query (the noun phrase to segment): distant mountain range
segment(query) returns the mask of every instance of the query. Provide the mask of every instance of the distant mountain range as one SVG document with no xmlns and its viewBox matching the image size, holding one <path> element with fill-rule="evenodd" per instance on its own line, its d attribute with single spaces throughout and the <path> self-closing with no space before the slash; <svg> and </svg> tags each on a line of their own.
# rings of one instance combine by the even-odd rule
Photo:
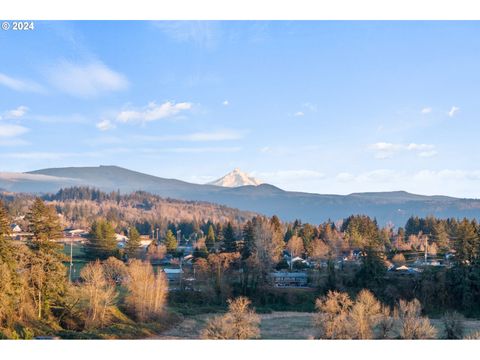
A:
<svg viewBox="0 0 480 360">
<path fill-rule="evenodd" d="M 253 186 L 257 186 L 263 183 L 263 181 L 250 176 L 246 173 L 241 171 L 240 169 L 236 168 L 231 172 L 220 178 L 207 184 L 225 187 L 236 187 L 252 185 Z"/>
<path fill-rule="evenodd" d="M 165 197 L 183 200 L 205 201 L 265 214 L 270 216 L 274 214 L 285 220 L 300 219 L 305 222 L 319 223 L 328 219 L 335 220 L 341 219 L 353 214 L 365 214 L 376 218 L 381 225 L 390 221 L 399 226 L 403 226 L 410 215 L 422 216 L 433 215 L 439 217 L 459 217 L 480 218 L 480 200 L 455 198 L 443 196 L 428 196 L 416 195 L 401 191 L 372 193 L 356 193 L 348 195 L 326 195 L 298 192 L 285 191 L 269 184 L 250 185 L 234 187 L 229 187 L 206 184 L 195 184 L 173 179 L 162 178 L 141 173 L 115 166 L 100 166 L 98 167 L 75 167 L 44 169 L 25 173 L 0 173 L 0 189 L 11 192 L 44 193 L 56 192 L 61 188 L 76 186 L 90 186 L 105 191 L 114 191 L 119 190 L 124 193 L 141 190 Z M 236 180 L 225 184 L 237 184 Z"/>
</svg>

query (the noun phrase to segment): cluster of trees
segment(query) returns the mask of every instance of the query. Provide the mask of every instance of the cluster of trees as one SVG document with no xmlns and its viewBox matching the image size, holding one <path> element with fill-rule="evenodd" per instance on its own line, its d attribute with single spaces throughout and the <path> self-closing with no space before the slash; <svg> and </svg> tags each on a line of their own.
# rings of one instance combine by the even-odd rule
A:
<svg viewBox="0 0 480 360">
<path fill-rule="evenodd" d="M 97 260 L 89 263 L 82 269 L 80 282 L 69 283 L 61 247 L 54 241 L 61 236 L 61 228 L 58 216 L 54 207 L 46 205 L 41 199 L 36 198 L 27 214 L 28 229 L 32 234 L 31 239 L 25 244 L 12 240 L 10 232 L 11 220 L 4 206 L 0 202 L 0 338 L 30 338 L 36 335 L 54 334 L 62 329 L 67 329 L 79 331 L 107 326 L 121 309 L 138 321 L 147 321 L 155 319 L 162 315 L 165 306 L 168 283 L 163 273 L 155 274 L 149 262 L 134 260 L 125 263 L 112 257 L 104 261 Z M 109 230 L 97 225 L 94 229 L 100 234 L 109 234 Z"/>
<path fill-rule="evenodd" d="M 100 217 L 106 219 L 118 230 L 125 230 L 131 226 L 136 227 L 142 235 L 157 235 L 157 228 L 159 233 L 164 235 L 168 229 L 174 230 L 172 226 L 181 231 L 186 236 L 203 230 L 205 234 L 208 229 L 205 224 L 208 219 L 215 224 L 231 221 L 235 223 L 242 223 L 256 214 L 252 212 L 243 211 L 216 204 L 197 201 L 186 201 L 163 198 L 159 196 L 140 191 L 129 194 L 121 194 L 117 192 L 107 193 L 88 187 L 73 187 L 60 190 L 57 194 L 43 196 L 42 199 L 55 206 L 58 213 L 62 215 L 65 227 L 80 228 L 89 228 L 93 222 Z M 0 193 L 0 198 L 5 204 L 9 213 L 22 227 L 27 224 L 21 219 L 34 201 L 35 197 L 27 194 L 16 194 L 12 195 Z"/>
<path fill-rule="evenodd" d="M 413 339 L 431 339 L 436 338 L 437 332 L 426 317 L 421 317 L 421 303 L 416 299 L 410 301 L 400 300 L 398 305 L 393 310 L 389 307 L 380 303 L 370 291 L 364 289 L 358 293 L 355 300 L 351 299 L 347 293 L 331 291 L 325 296 L 317 299 L 316 304 L 317 313 L 316 321 L 320 334 L 320 338 L 329 339 L 371 339 L 376 338 L 385 339 L 390 338 Z"/>
</svg>

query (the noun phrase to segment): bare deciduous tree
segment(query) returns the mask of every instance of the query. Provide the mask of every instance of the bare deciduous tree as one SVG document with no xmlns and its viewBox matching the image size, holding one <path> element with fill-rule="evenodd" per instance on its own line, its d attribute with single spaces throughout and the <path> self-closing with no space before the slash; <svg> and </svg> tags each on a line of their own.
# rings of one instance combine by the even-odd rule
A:
<svg viewBox="0 0 480 360">
<path fill-rule="evenodd" d="M 85 328 L 91 328 L 102 327 L 108 324 L 109 321 L 111 308 L 114 304 L 117 295 L 114 284 L 108 281 L 105 275 L 103 265 L 98 261 L 86 265 L 82 270 L 81 275 L 83 282 L 81 286 L 81 295 L 83 298 L 85 313 Z"/>
<path fill-rule="evenodd" d="M 351 309 L 349 315 L 349 317 L 353 334 L 353 338 L 358 339 L 369 339 L 373 338 L 373 329 L 380 319 L 381 311 L 382 310 L 380 302 L 375 297 L 369 290 L 364 289 L 357 295 L 356 300 Z"/>
<path fill-rule="evenodd" d="M 260 318 L 250 307 L 251 301 L 245 297 L 240 297 L 233 300 L 229 300 L 229 311 L 224 316 L 216 317 L 209 321 L 202 333 L 202 338 L 207 339 L 233 339 L 237 340 L 258 338 L 260 334 L 259 326 Z"/>
<path fill-rule="evenodd" d="M 318 313 L 315 319 L 315 322 L 319 329 L 321 338 L 330 339 L 352 339 L 349 318 L 349 313 L 353 303 L 348 294 L 330 290 L 326 296 L 316 300 L 316 308 Z"/>
<path fill-rule="evenodd" d="M 128 270 L 128 276 L 125 281 L 125 285 L 129 292 L 126 299 L 127 303 L 139 321 L 146 321 L 152 319 L 162 314 L 164 309 L 168 288 L 168 282 L 164 273 L 162 272 L 155 274 L 151 265 L 147 262 L 143 262 L 139 260 L 134 260 L 129 263 Z"/>
<path fill-rule="evenodd" d="M 399 305 L 399 316 L 401 328 L 400 333 L 400 337 L 404 339 L 432 339 L 436 337 L 437 331 L 430 323 L 429 319 L 421 316 L 421 303 L 416 299 L 409 302 L 404 300 L 400 300 Z"/>
<path fill-rule="evenodd" d="M 392 311 L 389 306 L 382 305 L 380 313 L 380 318 L 378 324 L 378 328 L 379 332 L 378 337 L 381 339 L 385 339 L 389 338 L 392 331 L 394 327 L 396 318 L 398 318 L 398 312 L 396 308 Z"/>
</svg>

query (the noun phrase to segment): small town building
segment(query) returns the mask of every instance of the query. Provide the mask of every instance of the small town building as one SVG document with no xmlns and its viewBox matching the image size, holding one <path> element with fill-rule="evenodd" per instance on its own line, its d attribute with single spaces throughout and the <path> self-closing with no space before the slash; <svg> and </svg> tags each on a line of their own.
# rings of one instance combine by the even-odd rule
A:
<svg viewBox="0 0 480 360">
<path fill-rule="evenodd" d="M 306 272 L 274 272 L 270 275 L 272 280 L 275 287 L 306 287 L 308 284 L 308 277 Z"/>
</svg>

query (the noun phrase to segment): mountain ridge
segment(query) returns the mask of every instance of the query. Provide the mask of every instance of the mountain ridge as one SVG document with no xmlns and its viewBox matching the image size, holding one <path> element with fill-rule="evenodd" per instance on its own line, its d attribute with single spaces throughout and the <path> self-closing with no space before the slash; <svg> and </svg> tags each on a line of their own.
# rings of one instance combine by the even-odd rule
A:
<svg viewBox="0 0 480 360">
<path fill-rule="evenodd" d="M 367 193 L 353 193 L 348 195 L 320 194 L 286 191 L 269 184 L 251 185 L 235 187 L 225 187 L 206 184 L 194 184 L 180 180 L 163 178 L 115 166 L 98 166 L 96 167 L 74 167 L 42 169 L 24 173 L 34 175 L 46 175 L 55 177 L 55 181 L 27 179 L 20 178 L 15 180 L 0 176 L 0 188 L 13 192 L 44 193 L 53 193 L 62 188 L 81 185 L 94 187 L 104 191 L 119 191 L 126 193 L 141 190 L 167 198 L 183 200 L 204 201 L 264 214 L 270 216 L 275 214 L 287 221 L 298 219 L 306 222 L 319 223 L 329 219 L 335 220 L 345 218 L 353 214 L 364 214 L 376 218 L 381 223 L 392 222 L 402 227 L 410 216 L 460 217 L 480 218 L 480 199 L 461 199 L 445 196 L 431 196 L 412 194 L 402 191 Z"/>
</svg>

